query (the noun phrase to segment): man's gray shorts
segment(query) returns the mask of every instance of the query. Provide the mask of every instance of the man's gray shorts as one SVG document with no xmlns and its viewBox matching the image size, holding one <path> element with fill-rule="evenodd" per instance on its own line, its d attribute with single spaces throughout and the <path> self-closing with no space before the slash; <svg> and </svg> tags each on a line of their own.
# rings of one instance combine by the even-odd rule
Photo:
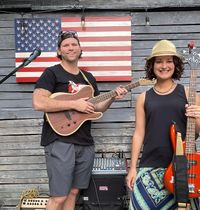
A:
<svg viewBox="0 0 200 210">
<path fill-rule="evenodd" d="M 49 179 L 49 184 L 50 196 L 67 196 L 72 188 L 84 189 L 88 187 L 92 171 L 95 152 L 94 151 L 94 146 L 83 146 L 65 143 L 59 141 L 55 141 L 45 147 L 45 155 L 46 159 L 47 171 Z"/>
</svg>

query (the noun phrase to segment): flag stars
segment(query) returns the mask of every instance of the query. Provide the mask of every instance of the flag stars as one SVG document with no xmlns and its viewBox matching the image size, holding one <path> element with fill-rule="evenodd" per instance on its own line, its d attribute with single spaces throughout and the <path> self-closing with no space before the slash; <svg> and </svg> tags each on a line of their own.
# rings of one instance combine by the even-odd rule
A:
<svg viewBox="0 0 200 210">
<path fill-rule="evenodd" d="M 60 19 L 56 18 L 50 18 L 52 19 L 46 18 L 37 18 L 33 19 L 26 19 L 26 23 L 24 19 L 16 19 L 15 24 L 16 42 L 15 40 L 16 46 L 16 51 L 21 52 L 25 51 L 32 52 L 33 49 L 37 46 L 44 51 L 50 51 L 48 52 L 54 51 L 56 50 L 57 42 L 57 35 L 61 29 Z M 21 30 L 21 26 L 22 22 L 27 25 L 26 30 L 24 34 L 22 34 Z M 22 45 L 23 42 L 23 47 Z"/>
</svg>

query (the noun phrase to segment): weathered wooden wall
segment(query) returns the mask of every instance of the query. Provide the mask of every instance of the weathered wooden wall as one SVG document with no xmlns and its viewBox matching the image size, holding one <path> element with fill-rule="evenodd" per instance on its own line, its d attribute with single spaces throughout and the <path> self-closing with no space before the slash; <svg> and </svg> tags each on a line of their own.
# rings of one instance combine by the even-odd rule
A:
<svg viewBox="0 0 200 210">
<path fill-rule="evenodd" d="M 3 210 L 14 210 L 22 191 L 34 187 L 38 187 L 41 193 L 48 193 L 48 183 L 45 166 L 43 149 L 40 145 L 40 140 L 42 120 L 42 113 L 33 110 L 31 101 L 34 84 L 17 84 L 15 81 L 15 74 L 0 85 L 0 208 Z M 110 11 L 108 10 L 86 11 L 86 15 L 90 16 L 119 15 L 131 15 L 132 19 L 132 47 L 133 81 L 144 76 L 144 57 L 149 54 L 151 48 L 157 40 L 164 39 L 169 39 L 173 41 L 179 49 L 186 48 L 189 40 L 195 40 L 197 47 L 200 47 L 200 13 L 198 9 L 194 10 L 182 11 L 178 8 L 173 11 L 167 10 L 146 12 L 142 10 L 140 11 L 134 11 L 126 6 L 126 10 Z M 130 92 L 125 99 L 114 103 L 111 107 L 100 120 L 94 122 L 92 132 L 95 140 L 97 152 L 106 152 L 110 154 L 116 152 L 123 151 L 128 159 L 130 157 L 131 139 L 135 124 L 134 115 L 134 106 L 137 95 L 149 87 L 138 87 Z M 16 11 L 0 12 L 0 80 L 14 69 L 15 65 L 14 19 L 21 16 Z M 76 11 L 39 13 L 35 11 L 34 17 L 65 16 L 80 16 L 82 11 Z M 107 83 L 99 83 L 99 87 L 102 92 L 114 89 L 121 82 Z M 189 81 L 189 71 L 186 70 L 183 78 L 180 82 L 187 85 Z M 150 19 L 150 26 L 145 26 L 145 18 L 147 14 Z M 33 13 L 28 11 L 24 17 L 31 17 Z M 5 4 L 0 4 L 0 8 L 8 7 L 5 0 Z M 117 1 L 129 5 L 130 1 Z M 100 7 L 99 1 L 93 1 L 97 4 L 96 8 Z M 200 84 L 198 84 L 198 92 L 200 89 Z M 79 1 L 82 3 L 88 1 Z"/>
</svg>

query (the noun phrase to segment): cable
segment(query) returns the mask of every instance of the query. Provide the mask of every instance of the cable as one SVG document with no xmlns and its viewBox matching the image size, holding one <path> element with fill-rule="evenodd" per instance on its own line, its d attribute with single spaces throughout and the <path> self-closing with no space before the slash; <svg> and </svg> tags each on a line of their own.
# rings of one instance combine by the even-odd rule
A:
<svg viewBox="0 0 200 210">
<path fill-rule="evenodd" d="M 99 210 L 103 210 L 101 208 L 100 200 L 98 194 L 97 187 L 94 179 L 92 175 L 92 181 L 94 185 L 96 198 L 97 198 L 97 202 L 99 207 Z"/>
</svg>

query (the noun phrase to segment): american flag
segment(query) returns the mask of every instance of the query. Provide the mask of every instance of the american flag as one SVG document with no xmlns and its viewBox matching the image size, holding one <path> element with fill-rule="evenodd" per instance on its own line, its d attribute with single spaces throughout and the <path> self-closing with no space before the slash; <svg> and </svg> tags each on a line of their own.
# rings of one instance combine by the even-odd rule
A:
<svg viewBox="0 0 200 210">
<path fill-rule="evenodd" d="M 56 56 L 58 34 L 62 29 L 63 31 L 72 30 L 77 31 L 83 52 L 82 57 L 79 61 L 79 67 L 84 70 L 89 71 L 93 74 L 98 81 L 129 81 L 132 79 L 131 70 L 131 16 L 109 16 L 104 17 L 85 17 L 85 23 L 81 22 L 81 17 L 47 18 L 15 19 L 15 30 L 16 58 L 16 67 L 20 65 L 25 58 L 29 57 L 32 52 L 36 47 L 41 49 L 41 55 L 29 64 L 16 72 L 16 82 L 36 82 L 44 70 L 48 67 L 59 63 L 60 61 Z"/>
</svg>

